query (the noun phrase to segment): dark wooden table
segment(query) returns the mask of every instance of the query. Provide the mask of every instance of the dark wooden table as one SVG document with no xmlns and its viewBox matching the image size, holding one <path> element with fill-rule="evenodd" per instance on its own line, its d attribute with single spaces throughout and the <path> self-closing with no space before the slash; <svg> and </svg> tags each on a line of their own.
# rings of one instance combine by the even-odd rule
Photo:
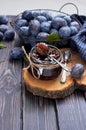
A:
<svg viewBox="0 0 86 130">
<path fill-rule="evenodd" d="M 9 53 L 10 49 L 14 47 L 18 42 L 18 38 L 15 38 L 15 40 L 11 42 L 7 43 L 8 42 L 5 43 L 7 47 L 8 48 L 1 49 L 0 52 L 0 130 L 86 130 L 86 93 L 82 91 L 77 90 L 77 91 L 64 99 L 48 99 L 41 97 L 35 96 L 28 92 L 24 83 L 23 84 L 22 75 L 22 69 L 24 66 L 23 61 L 11 62 L 9 62 Z"/>
</svg>

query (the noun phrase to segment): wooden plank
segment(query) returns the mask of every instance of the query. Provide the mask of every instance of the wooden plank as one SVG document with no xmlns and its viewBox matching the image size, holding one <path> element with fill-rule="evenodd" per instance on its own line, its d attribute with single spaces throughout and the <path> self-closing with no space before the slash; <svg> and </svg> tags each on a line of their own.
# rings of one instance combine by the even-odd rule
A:
<svg viewBox="0 0 86 130">
<path fill-rule="evenodd" d="M 43 99 L 45 98 L 35 96 L 30 93 L 24 88 L 23 93 L 23 130 L 58 130 L 58 127 L 56 114 L 54 104 L 54 100 Z"/>
<path fill-rule="evenodd" d="M 80 91 L 76 91 L 75 93 L 68 97 L 64 99 L 60 100 L 56 100 L 56 107 L 58 112 L 58 116 L 59 126 L 60 130 L 86 130 L 86 104 L 83 94 L 84 93 Z"/>
<path fill-rule="evenodd" d="M 9 53 L 10 49 L 14 46 L 15 42 L 18 42 L 16 38 L 15 41 L 7 43 L 5 43 L 7 47 L 8 48 L 2 49 L 0 51 L 0 130 L 19 130 L 23 129 L 21 127 L 21 122 L 22 124 L 21 119 L 21 70 L 22 66 L 21 62 L 9 62 Z"/>
</svg>

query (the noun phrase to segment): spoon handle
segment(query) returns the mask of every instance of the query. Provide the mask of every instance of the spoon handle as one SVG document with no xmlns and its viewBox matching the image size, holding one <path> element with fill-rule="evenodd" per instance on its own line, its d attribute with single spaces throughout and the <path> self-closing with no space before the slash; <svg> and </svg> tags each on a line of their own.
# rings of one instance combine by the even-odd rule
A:
<svg viewBox="0 0 86 130">
<path fill-rule="evenodd" d="M 63 69 L 60 82 L 63 83 L 67 82 L 66 81 L 66 70 Z M 65 66 L 66 68 L 66 63 L 64 64 Z"/>
<path fill-rule="evenodd" d="M 71 68 L 68 67 L 63 64 L 57 60 L 52 56 L 49 55 L 48 58 L 53 61 L 54 61 L 60 65 L 65 71 L 70 72 L 71 72 Z"/>
</svg>

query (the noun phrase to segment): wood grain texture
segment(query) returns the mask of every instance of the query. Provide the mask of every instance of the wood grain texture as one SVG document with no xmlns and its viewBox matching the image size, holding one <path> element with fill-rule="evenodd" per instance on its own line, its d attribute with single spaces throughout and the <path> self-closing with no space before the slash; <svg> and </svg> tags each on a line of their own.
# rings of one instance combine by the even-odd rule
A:
<svg viewBox="0 0 86 130">
<path fill-rule="evenodd" d="M 0 52 L 0 130 L 21 130 L 21 73 L 22 65 L 20 61 L 16 62 L 10 62 L 9 59 L 9 53 L 10 49 L 14 47 L 16 41 L 17 43 L 18 41 L 16 36 L 15 39 L 15 40 L 10 42 L 6 42 L 3 44 L 6 44 L 7 48 L 1 49 Z M 9 19 L 10 21 L 12 17 L 9 17 Z"/>
<path fill-rule="evenodd" d="M 34 96 L 25 89 L 23 95 L 23 130 L 30 130 L 28 129 L 33 130 L 58 130 L 58 125 L 56 115 L 54 104 L 54 100 L 45 99 L 41 97 Z"/>
<path fill-rule="evenodd" d="M 58 118 L 59 122 L 60 130 L 85 130 L 86 128 L 86 122 L 85 124 L 86 118 L 86 102 L 83 95 L 83 92 L 78 90 L 78 91 L 75 92 L 75 93 L 68 97 L 62 100 L 56 100 L 56 108 L 58 112 Z"/>
</svg>

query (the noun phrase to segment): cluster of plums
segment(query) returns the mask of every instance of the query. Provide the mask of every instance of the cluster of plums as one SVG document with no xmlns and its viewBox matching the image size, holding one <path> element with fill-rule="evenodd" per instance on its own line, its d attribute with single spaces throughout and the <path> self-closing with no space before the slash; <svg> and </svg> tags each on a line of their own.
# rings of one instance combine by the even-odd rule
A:
<svg viewBox="0 0 86 130">
<path fill-rule="evenodd" d="M 66 39 L 71 36 L 73 36 L 78 33 L 78 32 L 80 28 L 80 26 L 78 22 L 71 18 L 72 17 L 65 14 L 58 14 L 58 11 L 56 16 L 56 14 L 54 15 L 49 12 L 50 11 L 47 11 L 43 10 L 45 11 L 39 10 L 35 11 L 25 10 L 21 15 L 21 16 L 19 15 L 16 19 L 15 18 L 13 22 L 13 26 L 16 31 L 19 35 L 23 42 L 23 45 L 31 49 L 34 45 L 36 45 L 37 42 L 42 42 L 40 41 L 45 42 L 46 40 L 46 38 L 49 34 L 54 33 L 58 34 L 62 39 Z M 18 48 L 13 48 L 10 53 L 10 57 L 15 59 L 19 59 L 21 58 L 23 54 L 21 53 L 23 53 L 21 48 L 19 48 L 20 53 L 18 52 Z"/>
<path fill-rule="evenodd" d="M 71 16 L 64 14 L 58 14 L 58 12 L 54 15 L 48 11 L 41 11 L 43 10 L 35 11 L 26 10 L 21 14 L 21 18 L 20 16 L 15 20 L 14 21 L 16 25 L 14 25 L 15 27 L 15 29 L 21 38 L 22 38 L 24 45 L 31 47 L 33 47 L 36 43 L 38 41 L 46 41 L 46 38 L 49 34 L 54 33 L 58 34 L 59 35 L 61 39 L 66 39 L 77 34 L 80 28 L 80 25 L 75 19 L 71 18 Z"/>
<path fill-rule="evenodd" d="M 59 35 L 61 39 L 66 39 L 77 34 L 79 32 L 80 28 L 80 27 L 79 23 L 70 17 L 70 16 L 63 14 L 52 16 L 53 15 L 46 11 L 31 11 L 27 10 L 22 13 L 21 17 L 18 18 L 15 23 L 17 24 L 14 24 L 16 32 L 17 32 L 23 41 L 23 45 L 32 48 L 37 42 L 46 41 L 46 37 L 50 34 L 53 33 L 55 33 Z M 13 59 L 21 59 L 24 55 L 24 53 L 21 47 L 16 47 L 12 49 L 11 48 L 10 54 L 10 58 Z M 84 70 L 84 69 L 83 65 L 79 64 L 75 64 L 77 65 L 73 66 L 71 74 L 72 76 L 78 78 L 83 74 Z"/>
<path fill-rule="evenodd" d="M 0 41 L 5 40 L 10 41 L 14 39 L 15 33 L 13 30 L 14 29 L 11 29 L 8 25 L 8 21 L 9 21 L 7 16 L 0 16 Z"/>
</svg>

